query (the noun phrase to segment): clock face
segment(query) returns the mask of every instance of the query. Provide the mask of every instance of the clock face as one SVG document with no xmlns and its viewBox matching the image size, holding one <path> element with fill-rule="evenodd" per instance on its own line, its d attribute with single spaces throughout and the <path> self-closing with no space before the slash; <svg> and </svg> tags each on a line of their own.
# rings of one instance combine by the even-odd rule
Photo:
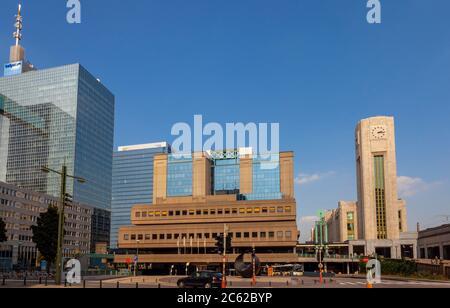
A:
<svg viewBox="0 0 450 308">
<path fill-rule="evenodd" d="M 373 128 L 372 126 L 371 132 L 372 138 L 377 139 L 385 139 L 387 134 L 386 127 L 384 126 L 374 126 Z"/>
</svg>

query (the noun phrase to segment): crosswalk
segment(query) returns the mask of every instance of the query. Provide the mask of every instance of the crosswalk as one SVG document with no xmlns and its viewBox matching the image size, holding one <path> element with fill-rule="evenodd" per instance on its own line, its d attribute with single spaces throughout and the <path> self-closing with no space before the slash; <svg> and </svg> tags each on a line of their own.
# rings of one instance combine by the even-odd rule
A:
<svg viewBox="0 0 450 308">
<path fill-rule="evenodd" d="M 450 284 L 444 283 L 435 282 L 415 281 L 382 281 L 382 282 L 378 284 L 385 285 L 405 285 L 430 286 L 449 287 L 450 289 Z M 343 285 L 358 286 L 367 285 L 367 282 L 360 281 L 356 281 L 352 282 L 350 281 L 344 281 L 346 282 L 341 282 L 338 284 L 345 286 Z"/>
</svg>

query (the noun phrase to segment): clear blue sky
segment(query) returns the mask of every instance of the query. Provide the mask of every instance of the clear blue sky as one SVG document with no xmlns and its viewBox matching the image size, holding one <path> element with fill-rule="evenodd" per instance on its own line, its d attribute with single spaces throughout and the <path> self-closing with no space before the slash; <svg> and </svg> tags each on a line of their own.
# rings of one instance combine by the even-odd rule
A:
<svg viewBox="0 0 450 308">
<path fill-rule="evenodd" d="M 115 145 L 142 143 L 164 140 L 171 142 L 170 129 L 175 122 L 192 120 L 194 114 L 203 114 L 205 121 L 230 122 L 279 122 L 281 126 L 281 149 L 296 152 L 296 175 L 302 174 L 306 184 L 297 186 L 298 213 L 304 240 L 308 237 L 308 216 L 315 215 L 318 208 L 336 208 L 337 200 L 355 200 L 354 127 L 360 118 L 378 115 L 392 115 L 396 117 L 397 135 L 398 174 L 403 177 L 402 194 L 409 206 L 409 224 L 412 229 L 418 220 L 426 227 L 446 221 L 437 215 L 450 214 L 450 108 L 450 2 L 446 0 L 382 0 L 382 25 L 369 25 L 366 21 L 366 0 L 227 0 L 190 0 L 82 1 L 82 25 L 68 25 L 65 19 L 66 9 L 64 0 L 24 1 L 24 44 L 29 59 L 38 67 L 46 68 L 79 61 L 117 95 Z M 0 59 L 7 63 L 9 47 L 12 43 L 13 19 L 17 4 L 16 0 L 3 0 L 0 4 Z"/>
</svg>

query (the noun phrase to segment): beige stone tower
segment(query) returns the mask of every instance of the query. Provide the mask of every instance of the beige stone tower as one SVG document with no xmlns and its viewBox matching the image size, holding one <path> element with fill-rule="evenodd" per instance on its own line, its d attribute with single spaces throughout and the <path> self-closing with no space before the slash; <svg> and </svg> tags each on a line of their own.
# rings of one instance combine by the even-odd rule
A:
<svg viewBox="0 0 450 308">
<path fill-rule="evenodd" d="M 360 223 L 358 225 L 358 238 L 366 240 L 398 240 L 400 237 L 400 232 L 406 232 L 406 217 L 404 202 L 398 199 L 397 188 L 397 174 L 394 117 L 374 117 L 360 121 L 357 126 L 355 131 L 356 139 L 356 159 L 357 181 L 358 198 L 357 207 L 358 219 Z"/>
</svg>

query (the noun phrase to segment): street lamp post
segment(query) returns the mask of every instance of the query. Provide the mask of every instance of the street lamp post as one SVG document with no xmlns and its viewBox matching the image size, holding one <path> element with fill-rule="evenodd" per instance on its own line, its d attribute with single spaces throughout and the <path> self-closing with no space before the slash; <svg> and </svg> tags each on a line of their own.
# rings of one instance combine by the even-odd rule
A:
<svg viewBox="0 0 450 308">
<path fill-rule="evenodd" d="M 75 179 L 80 183 L 84 183 L 87 181 L 82 178 L 67 174 L 67 166 L 63 164 L 61 171 L 57 171 L 44 166 L 40 169 L 46 173 L 55 173 L 61 176 L 60 199 L 60 204 L 58 214 L 58 236 L 57 247 L 56 264 L 56 268 L 55 282 L 58 286 L 61 284 L 62 268 L 62 253 L 64 238 L 64 216 L 66 193 L 66 188 L 67 178 Z"/>
</svg>

